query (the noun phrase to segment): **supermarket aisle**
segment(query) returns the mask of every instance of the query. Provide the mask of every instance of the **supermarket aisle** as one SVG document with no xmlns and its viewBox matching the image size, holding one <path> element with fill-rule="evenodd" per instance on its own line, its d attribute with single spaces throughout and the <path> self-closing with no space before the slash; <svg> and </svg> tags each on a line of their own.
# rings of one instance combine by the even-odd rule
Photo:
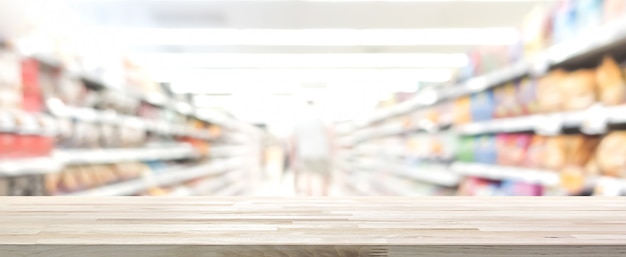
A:
<svg viewBox="0 0 626 257">
<path fill-rule="evenodd" d="M 626 195 L 626 125 L 626 0 L 588 1 L 260 1 L 11 1 L 0 1 L 0 195 L 31 196 L 82 195 L 235 195 L 244 189 L 260 187 L 258 195 L 295 195 L 292 174 L 281 177 L 289 128 L 298 126 L 299 141 L 291 146 L 309 145 L 293 153 L 304 170 L 325 170 L 327 156 L 336 154 L 349 183 L 335 183 L 331 195 L 344 195 L 340 186 L 347 184 L 364 195 L 434 195 L 451 193 L 466 195 Z M 132 15 L 119 15 L 120 10 L 133 10 Z M 333 145 L 330 155 L 325 145 Z M 333 129 L 344 124 L 347 129 Z"/>
</svg>

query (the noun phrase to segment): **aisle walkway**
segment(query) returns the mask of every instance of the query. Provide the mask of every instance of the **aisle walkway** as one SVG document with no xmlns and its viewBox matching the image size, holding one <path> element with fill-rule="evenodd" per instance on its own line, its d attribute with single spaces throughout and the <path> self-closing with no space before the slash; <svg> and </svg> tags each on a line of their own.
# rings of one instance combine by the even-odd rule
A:
<svg viewBox="0 0 626 257">
<path fill-rule="evenodd" d="M 262 184 L 261 188 L 252 195 L 256 196 L 283 196 L 287 197 L 296 196 L 294 185 L 294 178 L 293 173 L 289 172 L 283 177 L 271 177 L 265 180 Z"/>
<path fill-rule="evenodd" d="M 295 190 L 294 183 L 295 178 L 293 172 L 288 172 L 282 177 L 271 177 L 267 179 L 263 182 L 261 187 L 252 195 L 254 196 L 276 196 L 287 197 L 298 196 Z M 335 181 L 337 182 L 332 184 L 330 189 L 329 196 L 344 196 L 351 195 L 341 185 L 340 181 Z"/>
</svg>

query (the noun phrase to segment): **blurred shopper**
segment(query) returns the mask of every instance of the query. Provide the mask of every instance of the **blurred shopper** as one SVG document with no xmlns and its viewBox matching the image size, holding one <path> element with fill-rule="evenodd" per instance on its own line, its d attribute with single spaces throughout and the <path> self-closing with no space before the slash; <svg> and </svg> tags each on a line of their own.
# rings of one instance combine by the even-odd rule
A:
<svg viewBox="0 0 626 257">
<path fill-rule="evenodd" d="M 328 195 L 331 177 L 331 140 L 329 127 L 324 123 L 316 109 L 313 101 L 307 101 L 307 107 L 303 112 L 298 114 L 298 118 L 294 127 L 291 144 L 292 152 L 292 165 L 295 175 L 295 181 L 296 193 L 310 195 Z"/>
</svg>

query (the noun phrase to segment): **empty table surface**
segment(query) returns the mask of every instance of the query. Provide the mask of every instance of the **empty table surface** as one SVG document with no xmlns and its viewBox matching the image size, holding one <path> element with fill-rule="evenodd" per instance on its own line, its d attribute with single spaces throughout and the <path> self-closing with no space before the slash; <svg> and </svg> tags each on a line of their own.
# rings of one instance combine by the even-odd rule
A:
<svg viewBox="0 0 626 257">
<path fill-rule="evenodd" d="M 130 197 L 81 198 L 77 197 L 0 197 L 0 256 L 102 257 L 109 256 L 351 256 L 626 256 L 626 198 L 572 197 L 364 197 L 340 198 L 286 198 Z"/>
</svg>

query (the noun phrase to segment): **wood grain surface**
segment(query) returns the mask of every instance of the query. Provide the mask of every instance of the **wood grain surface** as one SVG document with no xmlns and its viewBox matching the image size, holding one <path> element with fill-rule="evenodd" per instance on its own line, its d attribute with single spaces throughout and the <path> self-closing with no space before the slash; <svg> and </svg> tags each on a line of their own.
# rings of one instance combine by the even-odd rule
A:
<svg viewBox="0 0 626 257">
<path fill-rule="evenodd" d="M 438 197 L 286 198 L 124 197 L 83 198 L 75 197 L 0 197 L 0 257 L 43 256 L 55 257 L 192 256 L 385 256 L 626 256 L 626 198 L 540 197 L 490 197 Z"/>
</svg>

